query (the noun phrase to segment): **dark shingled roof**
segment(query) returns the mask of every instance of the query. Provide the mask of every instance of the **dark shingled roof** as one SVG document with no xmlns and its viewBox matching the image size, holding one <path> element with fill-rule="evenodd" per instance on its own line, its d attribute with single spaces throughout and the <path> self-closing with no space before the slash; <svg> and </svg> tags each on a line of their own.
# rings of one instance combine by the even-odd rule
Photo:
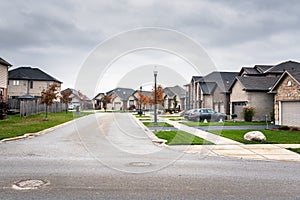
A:
<svg viewBox="0 0 300 200">
<path fill-rule="evenodd" d="M 9 71 L 9 75 L 8 76 L 10 80 L 28 80 L 45 81 L 55 81 L 61 83 L 63 83 L 48 74 L 37 68 L 25 67 L 20 67 L 16 69 L 14 69 Z"/>
<path fill-rule="evenodd" d="M 200 83 L 200 86 L 202 91 L 204 95 L 208 94 L 212 94 L 217 85 L 217 83 L 213 82 L 204 82 Z"/>
<path fill-rule="evenodd" d="M 243 72 L 248 75 L 255 75 L 260 73 L 257 69 L 250 67 L 242 67 L 241 71 L 240 71 L 239 75 L 242 75 Z"/>
<path fill-rule="evenodd" d="M 164 88 L 164 93 L 170 98 L 174 98 L 174 96 L 178 96 L 180 98 L 185 98 L 186 92 L 183 88 L 177 85 L 173 87 L 168 87 Z"/>
<path fill-rule="evenodd" d="M 192 81 L 198 81 L 202 79 L 204 77 L 200 76 L 192 76 Z"/>
<path fill-rule="evenodd" d="M 133 89 L 127 88 L 115 88 L 115 89 L 108 92 L 107 94 L 110 95 L 111 93 L 115 93 L 122 101 L 127 101 L 131 95 L 133 95 L 135 91 Z"/>
<path fill-rule="evenodd" d="M 257 69 L 258 72 L 260 73 L 264 73 L 268 70 L 274 66 L 272 65 L 255 65 L 254 68 Z"/>
<path fill-rule="evenodd" d="M 283 73 L 285 71 L 290 71 L 288 72 L 295 71 L 300 71 L 300 63 L 293 61 L 289 61 L 281 63 L 277 65 L 276 65 L 265 72 L 268 73 Z"/>
<path fill-rule="evenodd" d="M 207 83 L 208 82 L 213 82 L 217 83 L 217 84 L 220 88 L 222 92 L 229 92 L 229 90 L 231 86 L 234 81 L 236 76 L 238 76 L 239 73 L 237 72 L 213 72 L 205 76 L 202 80 L 202 81 Z"/>
<path fill-rule="evenodd" d="M 296 71 L 292 72 L 288 72 L 298 81 L 299 84 L 300 82 L 300 71 L 294 72 Z"/>
<path fill-rule="evenodd" d="M 4 65 L 5 66 L 10 66 L 8 67 L 13 66 L 11 64 L 6 61 L 2 58 L 0 56 L 0 64 Z"/>
<path fill-rule="evenodd" d="M 258 76 L 260 77 L 255 76 L 243 77 L 240 76 L 235 78 L 243 85 L 244 89 L 244 90 L 253 91 L 268 91 L 271 89 L 278 79 L 278 77 L 264 77 Z"/>
</svg>

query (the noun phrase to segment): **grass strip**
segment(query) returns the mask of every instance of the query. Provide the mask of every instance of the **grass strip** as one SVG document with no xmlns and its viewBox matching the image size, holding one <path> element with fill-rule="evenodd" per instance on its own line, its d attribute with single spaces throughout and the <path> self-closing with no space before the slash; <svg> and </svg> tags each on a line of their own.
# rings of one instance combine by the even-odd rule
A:
<svg viewBox="0 0 300 200">
<path fill-rule="evenodd" d="M 188 126 L 192 127 L 199 126 L 240 126 L 257 125 L 266 125 L 266 122 L 235 122 L 231 121 L 221 122 L 210 122 L 206 123 L 202 122 L 195 122 L 189 121 L 187 122 L 179 122 L 181 123 Z"/>
<path fill-rule="evenodd" d="M 300 148 L 289 148 L 287 149 L 296 153 L 300 154 Z"/>
<path fill-rule="evenodd" d="M 210 145 L 214 144 L 210 142 L 203 139 L 199 137 L 183 131 L 159 131 L 154 134 L 159 138 L 167 140 L 166 144 L 171 145 Z"/>
<path fill-rule="evenodd" d="M 165 122 L 158 122 L 157 125 L 159 127 L 172 127 L 174 126 Z M 148 127 L 154 127 L 154 125 L 155 127 L 154 122 L 143 122 L 144 125 Z"/>
</svg>

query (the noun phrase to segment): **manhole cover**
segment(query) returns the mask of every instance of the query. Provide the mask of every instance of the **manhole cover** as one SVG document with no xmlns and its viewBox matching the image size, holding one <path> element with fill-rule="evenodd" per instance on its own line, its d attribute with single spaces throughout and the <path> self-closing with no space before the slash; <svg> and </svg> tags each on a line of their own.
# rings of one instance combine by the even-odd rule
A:
<svg viewBox="0 0 300 200">
<path fill-rule="evenodd" d="M 25 190 L 36 189 L 49 184 L 47 181 L 41 180 L 34 180 L 31 179 L 27 180 L 23 180 L 19 181 L 12 185 L 14 186 L 11 186 L 15 189 L 20 190 Z"/>
<path fill-rule="evenodd" d="M 148 162 L 133 162 L 131 163 L 130 164 L 130 165 L 140 167 L 144 167 L 149 166 L 152 164 Z"/>
</svg>

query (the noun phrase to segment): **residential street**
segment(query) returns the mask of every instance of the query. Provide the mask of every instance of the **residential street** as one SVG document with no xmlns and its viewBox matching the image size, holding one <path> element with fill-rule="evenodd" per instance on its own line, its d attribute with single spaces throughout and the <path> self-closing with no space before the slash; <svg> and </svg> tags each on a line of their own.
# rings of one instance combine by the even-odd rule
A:
<svg viewBox="0 0 300 200">
<path fill-rule="evenodd" d="M 152 134 L 142 129 L 130 115 L 125 113 L 97 113 L 80 119 L 37 137 L 22 140 L 0 143 L 0 199 L 231 199 L 283 199 L 300 200 L 300 162 L 291 162 L 250 160 L 213 156 L 209 156 L 206 151 L 198 153 L 185 153 L 153 144 L 150 138 Z M 13 184 L 30 179 L 44 181 L 45 185 L 34 190 L 24 190 L 16 189 Z"/>
</svg>

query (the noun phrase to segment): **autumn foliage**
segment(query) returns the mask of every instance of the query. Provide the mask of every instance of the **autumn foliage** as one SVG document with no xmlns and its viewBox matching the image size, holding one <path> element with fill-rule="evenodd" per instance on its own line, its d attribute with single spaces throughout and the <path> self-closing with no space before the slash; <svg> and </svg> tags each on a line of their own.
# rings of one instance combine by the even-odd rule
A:
<svg viewBox="0 0 300 200">
<path fill-rule="evenodd" d="M 70 90 L 65 90 L 61 92 L 61 96 L 60 98 L 62 103 L 64 103 L 66 108 L 66 114 L 68 110 L 68 103 L 72 102 L 72 98 L 70 98 L 70 96 L 72 93 L 72 91 Z"/>
<path fill-rule="evenodd" d="M 54 84 L 51 84 L 47 90 L 44 89 L 41 93 L 41 103 L 46 105 L 46 120 L 48 116 L 48 106 L 51 106 L 54 102 L 55 98 L 56 100 L 59 92 L 58 93 L 58 89 L 59 85 L 56 83 L 52 83 Z"/>
<path fill-rule="evenodd" d="M 163 105 L 164 103 L 164 94 L 163 87 L 160 85 L 158 85 L 156 91 L 156 101 L 158 105 Z M 153 87 L 152 92 L 152 96 L 151 103 L 154 104 L 154 99 L 155 91 Z"/>
</svg>

